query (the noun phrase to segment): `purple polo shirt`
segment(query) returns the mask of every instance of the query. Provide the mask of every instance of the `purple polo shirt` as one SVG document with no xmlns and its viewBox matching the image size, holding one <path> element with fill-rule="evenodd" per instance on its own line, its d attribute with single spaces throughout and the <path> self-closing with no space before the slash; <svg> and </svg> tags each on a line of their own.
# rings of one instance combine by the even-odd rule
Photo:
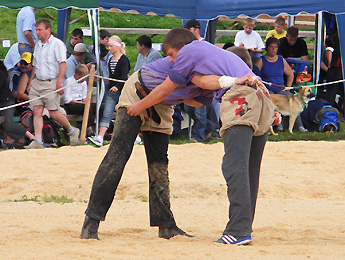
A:
<svg viewBox="0 0 345 260">
<path fill-rule="evenodd" d="M 171 106 L 181 103 L 187 100 L 193 99 L 196 101 L 206 105 L 212 102 L 213 95 L 213 91 L 209 90 L 204 90 L 186 81 L 185 83 L 179 84 L 171 94 L 165 99 L 161 103 Z M 168 71 L 172 64 L 169 60 L 169 56 L 155 61 L 150 63 L 143 66 L 141 70 L 141 75 L 143 82 L 147 88 L 151 91 L 156 87 L 162 83 L 168 76 Z"/>
<path fill-rule="evenodd" d="M 196 75 L 213 75 L 224 76 L 241 77 L 249 73 L 253 74 L 251 70 L 241 58 L 232 52 L 224 50 L 205 41 L 198 41 L 196 40 L 191 43 L 184 46 L 179 52 L 168 73 L 169 77 L 174 83 L 181 84 L 185 84 L 191 80 Z M 221 89 L 214 92 L 214 97 L 217 102 L 221 102 L 221 98 L 228 89 Z"/>
</svg>

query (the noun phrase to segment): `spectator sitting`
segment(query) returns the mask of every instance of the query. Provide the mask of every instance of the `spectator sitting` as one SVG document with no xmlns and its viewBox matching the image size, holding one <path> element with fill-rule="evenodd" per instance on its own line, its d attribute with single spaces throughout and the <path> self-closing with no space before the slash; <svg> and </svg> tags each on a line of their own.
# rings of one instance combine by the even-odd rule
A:
<svg viewBox="0 0 345 260">
<path fill-rule="evenodd" d="M 66 60 L 66 72 L 64 78 L 65 81 L 68 77 L 69 78 L 75 74 L 75 70 L 79 63 L 80 65 L 81 63 L 81 61 L 86 57 L 84 56 L 88 53 L 88 49 L 84 43 L 77 43 L 74 47 L 74 51 L 73 51 L 71 56 Z M 92 65 L 90 64 L 89 64 L 87 65 Z M 88 69 L 90 69 L 89 66 Z"/>
<path fill-rule="evenodd" d="M 276 37 L 274 38 L 280 39 L 284 37 L 286 37 L 286 31 L 284 29 L 286 25 L 285 20 L 283 17 L 279 16 L 275 21 L 274 28 L 274 30 L 269 31 L 266 36 L 266 39 L 264 40 L 268 41 L 266 40 L 271 37 Z"/>
<path fill-rule="evenodd" d="M 162 56 L 160 52 L 152 48 L 152 41 L 150 37 L 146 35 L 140 35 L 136 40 L 136 46 L 138 50 L 139 54 L 137 58 L 136 67 L 135 65 L 134 71 L 140 70 L 142 66 L 151 62 L 159 59 L 163 57 Z"/>
<path fill-rule="evenodd" d="M 293 26 L 292 26 L 287 29 L 287 32 L 286 37 L 284 37 L 280 39 L 280 43 L 277 54 L 285 58 L 292 58 L 300 60 L 304 62 L 308 62 L 308 51 L 306 43 L 304 40 L 298 37 L 298 28 Z"/>
<path fill-rule="evenodd" d="M 66 44 L 67 52 L 67 58 L 69 58 L 72 54 L 74 50 L 74 46 L 78 43 L 83 43 L 83 32 L 81 29 L 77 28 L 72 31 L 71 36 L 67 42 Z M 88 48 L 88 51 L 85 56 L 85 58 L 79 63 L 84 64 L 88 64 L 93 62 L 93 58 L 91 54 L 91 52 Z"/>
<path fill-rule="evenodd" d="M 277 52 L 279 44 L 279 40 L 274 37 L 270 37 L 266 42 L 266 54 L 257 60 L 254 65 L 254 72 L 262 78 L 262 80 L 275 84 L 277 86 L 272 86 L 265 84 L 270 93 L 278 94 L 282 94 L 288 91 L 284 91 L 284 86 L 291 87 L 294 77 L 293 71 L 288 64 L 285 59 L 277 55 Z M 284 74 L 287 78 L 286 83 L 284 83 Z"/>
<path fill-rule="evenodd" d="M 235 39 L 234 45 L 238 47 L 243 47 L 247 48 L 250 52 L 250 53 L 252 57 L 253 64 L 259 58 L 264 51 L 265 47 L 261 37 L 257 32 L 253 30 L 255 26 L 255 20 L 251 18 L 246 18 L 243 23 L 243 26 L 244 30 L 240 31 L 236 34 Z"/>
<path fill-rule="evenodd" d="M 13 122 L 13 117 L 15 112 L 15 108 L 10 108 L 5 110 L 0 111 L 0 121 L 2 121 L 1 125 L 8 135 L 16 141 L 20 139 L 25 136 L 32 141 L 34 139 L 34 135 L 27 131 L 23 126 Z M 14 104 L 15 102 L 8 85 L 7 74 L 7 70 L 2 61 L 0 61 L 0 106 L 1 108 L 10 106 Z"/>
<path fill-rule="evenodd" d="M 277 52 L 279 44 L 279 40 L 274 37 L 270 37 L 266 42 L 266 51 L 267 53 L 255 62 L 253 71 L 265 81 L 274 84 L 272 86 L 265 84 L 267 88 L 271 94 L 292 95 L 291 91 L 285 91 L 283 86 L 291 87 L 294 77 L 293 71 L 288 64 L 285 59 L 277 55 Z M 301 120 L 300 114 L 296 119 L 295 123 L 294 128 L 301 132 L 306 132 Z M 278 128 L 278 130 L 283 131 L 283 125 L 281 124 Z M 284 84 L 284 75 L 286 75 L 287 80 Z"/>
<path fill-rule="evenodd" d="M 128 59 L 125 55 L 125 45 L 118 36 L 112 36 L 109 40 L 108 44 L 110 52 L 113 56 L 109 61 L 109 77 L 113 79 L 126 81 L 128 78 L 128 74 L 130 70 L 130 63 Z M 103 142 L 104 136 L 109 127 L 112 116 L 115 111 L 115 106 L 117 105 L 124 83 L 111 81 L 110 80 L 108 90 L 106 94 L 103 116 L 100 122 L 100 127 L 99 131 L 98 136 L 93 136 L 88 138 L 91 142 L 100 147 L 103 146 Z"/>
<path fill-rule="evenodd" d="M 87 85 L 85 79 L 78 81 L 81 78 L 88 74 L 88 68 L 83 64 L 79 64 L 75 69 L 75 74 L 72 76 L 67 78 L 64 82 L 64 86 L 70 86 L 65 89 L 63 96 L 64 107 L 68 115 L 69 114 L 80 115 L 84 115 L 84 111 L 87 94 Z M 87 127 L 87 136 L 92 136 L 93 133 L 92 126 L 94 126 L 95 120 L 95 104 L 91 104 L 89 114 Z"/>
<path fill-rule="evenodd" d="M 20 63 L 19 67 L 12 70 L 9 75 L 9 87 L 12 92 L 13 96 L 17 99 L 19 98 L 24 101 L 30 100 L 29 99 L 28 94 L 26 90 L 27 89 L 27 85 L 32 73 L 32 54 L 28 52 L 24 52 L 21 56 Z"/>
<path fill-rule="evenodd" d="M 18 52 L 18 47 L 19 43 L 16 43 L 12 45 L 6 55 L 4 60 L 4 64 L 6 67 L 8 71 L 15 69 L 13 68 L 19 67 L 19 62 L 21 57 L 19 51 Z"/>
</svg>

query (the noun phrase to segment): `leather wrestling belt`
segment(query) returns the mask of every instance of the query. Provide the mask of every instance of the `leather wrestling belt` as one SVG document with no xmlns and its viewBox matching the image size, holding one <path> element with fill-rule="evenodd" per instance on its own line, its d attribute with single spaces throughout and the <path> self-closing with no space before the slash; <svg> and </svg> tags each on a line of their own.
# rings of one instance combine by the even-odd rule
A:
<svg viewBox="0 0 345 260">
<path fill-rule="evenodd" d="M 139 70 L 138 73 L 138 82 L 135 83 L 136 91 L 137 94 L 140 99 L 141 100 L 147 96 L 150 92 L 150 91 L 145 85 L 142 80 L 141 75 L 141 70 Z M 161 122 L 161 119 L 158 114 L 154 107 L 155 106 L 152 106 L 146 109 L 146 110 L 149 117 L 151 119 L 158 124 L 162 123 Z"/>
</svg>

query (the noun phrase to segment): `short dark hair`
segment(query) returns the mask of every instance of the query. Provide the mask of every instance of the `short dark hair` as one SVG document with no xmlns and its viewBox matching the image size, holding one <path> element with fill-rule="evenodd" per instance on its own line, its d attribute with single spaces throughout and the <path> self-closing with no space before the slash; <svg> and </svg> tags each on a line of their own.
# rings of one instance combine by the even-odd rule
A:
<svg viewBox="0 0 345 260">
<path fill-rule="evenodd" d="M 109 37 L 110 39 L 111 35 L 110 32 L 104 29 L 102 29 L 98 32 L 100 32 L 100 38 L 102 39 L 106 39 L 104 38 Z"/>
<path fill-rule="evenodd" d="M 289 36 L 293 38 L 294 38 L 298 37 L 298 33 L 299 31 L 297 27 L 293 26 L 292 26 L 288 28 L 287 31 L 287 36 Z"/>
<path fill-rule="evenodd" d="M 37 26 L 41 24 L 43 24 L 45 28 L 46 29 L 50 28 L 51 30 L 52 26 L 51 23 L 48 19 L 44 18 L 42 19 L 41 19 L 38 21 L 37 21 L 35 25 Z"/>
<path fill-rule="evenodd" d="M 142 35 L 140 36 L 135 40 L 140 44 L 138 45 L 143 45 L 148 48 L 151 49 L 152 47 L 152 42 L 151 37 L 150 37 L 146 35 Z"/>
<path fill-rule="evenodd" d="M 162 50 L 166 55 L 166 52 L 168 48 L 172 48 L 178 50 L 180 50 L 184 45 L 188 44 L 197 39 L 195 35 L 187 29 L 183 28 L 174 28 L 169 31 L 164 40 L 162 44 Z"/>
<path fill-rule="evenodd" d="M 188 29 L 193 28 L 198 28 L 200 29 L 201 27 L 199 21 L 196 20 L 196 19 L 192 19 L 188 21 L 184 26 L 184 28 Z"/>
<path fill-rule="evenodd" d="M 73 30 L 71 34 L 73 36 L 79 36 L 79 38 L 83 38 L 83 31 L 79 28 L 77 28 Z"/>
<path fill-rule="evenodd" d="M 273 37 L 269 37 L 266 42 L 265 47 L 265 48 L 267 52 L 267 48 L 272 44 L 277 44 L 278 47 L 280 43 L 280 42 L 277 38 Z"/>
<path fill-rule="evenodd" d="M 285 25 L 285 19 L 283 17 L 279 16 L 275 21 L 275 25 L 276 24 L 280 25 L 284 27 Z"/>
</svg>

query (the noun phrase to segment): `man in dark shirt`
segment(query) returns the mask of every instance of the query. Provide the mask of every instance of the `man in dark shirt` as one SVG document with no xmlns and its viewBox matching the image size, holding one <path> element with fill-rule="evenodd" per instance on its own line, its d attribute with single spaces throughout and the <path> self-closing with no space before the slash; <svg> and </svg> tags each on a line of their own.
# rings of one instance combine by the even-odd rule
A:
<svg viewBox="0 0 345 260">
<path fill-rule="evenodd" d="M 277 54 L 284 57 L 285 58 L 301 58 L 301 61 L 306 62 L 308 62 L 308 51 L 306 43 L 304 40 L 298 37 L 298 28 L 293 26 L 292 26 L 287 29 L 287 35 L 279 40 L 281 42 L 280 43 Z"/>
</svg>

